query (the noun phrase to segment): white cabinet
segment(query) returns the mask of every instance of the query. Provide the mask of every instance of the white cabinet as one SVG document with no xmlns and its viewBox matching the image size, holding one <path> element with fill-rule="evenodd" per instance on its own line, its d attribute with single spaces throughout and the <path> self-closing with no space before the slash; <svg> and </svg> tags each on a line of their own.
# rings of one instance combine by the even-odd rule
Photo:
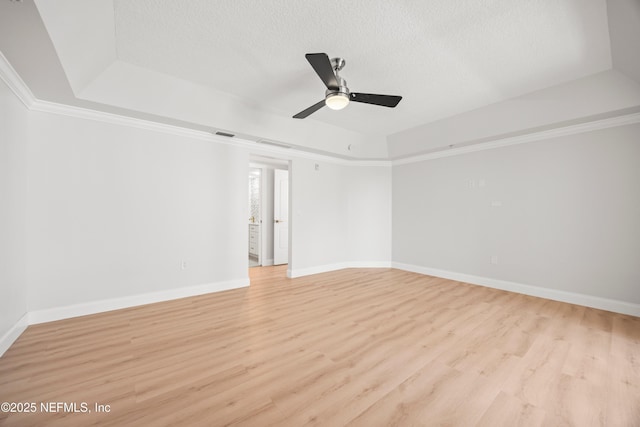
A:
<svg viewBox="0 0 640 427">
<path fill-rule="evenodd" d="M 259 257 L 260 245 L 260 224 L 249 224 L 249 255 L 255 257 Z"/>
</svg>

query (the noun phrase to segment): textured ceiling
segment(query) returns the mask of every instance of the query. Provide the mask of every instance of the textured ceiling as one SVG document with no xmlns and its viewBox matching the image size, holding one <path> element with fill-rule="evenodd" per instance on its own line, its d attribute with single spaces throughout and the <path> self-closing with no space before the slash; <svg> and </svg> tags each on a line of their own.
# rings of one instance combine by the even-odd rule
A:
<svg viewBox="0 0 640 427">
<path fill-rule="evenodd" d="M 324 87 L 304 58 L 306 52 L 321 52 L 345 58 L 348 64 L 342 73 L 352 91 L 402 95 L 404 99 L 395 110 L 356 103 L 339 112 L 323 109 L 306 120 L 317 120 L 361 133 L 386 135 L 612 68 L 605 0 L 483 0 L 455 1 L 445 0 L 417 1 L 359 0 L 349 1 L 325 0 L 321 2 L 278 0 L 263 1 L 245 0 L 226 1 L 194 0 L 114 0 L 116 48 L 118 60 L 205 85 L 236 96 L 255 106 L 288 117 L 324 98 Z"/>
</svg>

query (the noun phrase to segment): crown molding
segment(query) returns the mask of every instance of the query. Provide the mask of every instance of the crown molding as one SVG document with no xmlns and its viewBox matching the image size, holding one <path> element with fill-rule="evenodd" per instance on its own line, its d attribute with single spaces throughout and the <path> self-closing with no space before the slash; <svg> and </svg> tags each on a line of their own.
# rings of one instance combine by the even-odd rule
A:
<svg viewBox="0 0 640 427">
<path fill-rule="evenodd" d="M 236 137 L 230 138 L 219 136 L 209 132 L 111 113 L 37 99 L 3 54 L 0 51 L 0 77 L 29 110 L 78 118 L 169 134 L 244 148 L 253 154 L 274 156 L 286 160 L 300 158 L 348 166 L 379 167 L 389 167 L 419 162 L 526 143 L 613 127 L 626 125 L 640 122 L 640 112 L 578 124 L 565 126 L 554 129 L 534 132 L 514 137 L 501 138 L 469 146 L 452 148 L 447 150 L 424 154 L 414 155 L 399 159 L 350 159 L 296 149 L 262 144 L 249 140 Z"/>
<path fill-rule="evenodd" d="M 478 144 L 425 154 L 412 156 L 400 159 L 393 160 L 391 165 L 396 166 L 453 156 L 532 142 L 603 129 L 631 124 L 640 123 L 640 113 L 633 113 L 589 122 L 580 124 L 570 125 L 549 130 L 534 132 L 523 135 L 492 140 Z"/>
<path fill-rule="evenodd" d="M 30 109 L 36 100 L 34 95 L 5 57 L 0 50 L 0 77 L 21 102 L 29 109 Z"/>
<path fill-rule="evenodd" d="M 250 143 L 252 142 L 238 138 L 230 138 L 219 136 L 209 132 L 171 125 L 149 120 L 136 118 L 80 107 L 46 101 L 40 100 L 35 100 L 30 109 L 34 111 L 102 122 L 105 123 L 174 135 L 189 138 L 216 142 L 229 145 L 243 145 L 243 143 Z"/>
<path fill-rule="evenodd" d="M 316 161 L 320 161 L 343 165 L 364 166 L 391 166 L 391 162 L 387 160 L 353 160 L 340 158 L 322 154 L 304 151 L 293 148 L 281 147 L 273 145 L 261 144 L 257 142 L 237 137 L 230 138 L 203 131 L 142 119 L 125 116 L 81 107 L 73 106 L 35 99 L 28 109 L 35 111 L 72 117 L 129 127 L 150 131 L 157 132 L 244 148 L 253 154 L 274 156 L 286 160 L 294 158 L 303 158 Z"/>
</svg>

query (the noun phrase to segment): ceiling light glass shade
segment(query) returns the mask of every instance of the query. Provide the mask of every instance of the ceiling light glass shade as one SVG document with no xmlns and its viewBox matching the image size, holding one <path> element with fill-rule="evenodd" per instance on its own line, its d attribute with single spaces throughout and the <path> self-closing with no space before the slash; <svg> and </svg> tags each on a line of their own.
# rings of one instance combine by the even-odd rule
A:
<svg viewBox="0 0 640 427">
<path fill-rule="evenodd" d="M 350 101 L 349 99 L 349 95 L 343 93 L 337 92 L 339 93 L 329 94 L 325 100 L 326 106 L 333 110 L 340 110 L 344 108 L 348 105 Z"/>
</svg>

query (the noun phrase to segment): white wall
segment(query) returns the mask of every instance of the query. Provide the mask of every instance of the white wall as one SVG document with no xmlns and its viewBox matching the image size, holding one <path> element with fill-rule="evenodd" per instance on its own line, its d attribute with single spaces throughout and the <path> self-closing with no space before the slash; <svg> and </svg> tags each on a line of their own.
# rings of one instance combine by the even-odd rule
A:
<svg viewBox="0 0 640 427">
<path fill-rule="evenodd" d="M 347 169 L 343 185 L 348 189 L 347 207 L 348 229 L 348 261 L 383 265 L 389 263 L 391 259 L 391 221 L 392 217 L 391 204 L 391 167 L 385 166 L 355 166 Z"/>
<path fill-rule="evenodd" d="M 348 266 L 356 263 L 373 265 L 390 263 L 389 245 L 391 241 L 391 173 L 389 167 L 345 165 L 302 159 L 293 159 L 290 180 L 292 204 L 291 220 L 292 226 L 292 256 L 290 268 L 294 275 L 319 271 L 323 271 L 323 266 Z"/>
<path fill-rule="evenodd" d="M 241 149 L 217 143 L 48 113 L 32 112 L 30 132 L 28 213 L 29 311 L 198 285 L 247 279 L 247 153 Z M 186 269 L 182 269 L 182 261 L 186 262 Z"/>
<path fill-rule="evenodd" d="M 0 79 L 0 338 L 6 335 L 27 312 L 26 271 L 26 226 L 25 219 L 26 209 L 27 175 L 27 144 L 28 110 Z M 0 355 L 4 352 L 3 342 L 0 342 Z"/>
<path fill-rule="evenodd" d="M 3 126 L 3 171 L 2 195 L 12 202 L 10 209 L 3 209 L 3 232 L 11 236 L 2 239 L 3 261 L 11 268 L 2 268 L 3 280 L 11 280 L 11 286 L 3 286 L 3 330 L 13 327 L 18 318 L 27 312 L 38 314 L 30 320 L 40 321 L 64 315 L 63 311 L 48 315 L 61 308 L 74 306 L 100 308 L 102 302 L 208 284 L 248 281 L 246 253 L 247 249 L 246 202 L 248 151 L 239 147 L 139 128 L 25 109 L 13 94 L 6 90 L 2 94 L 4 114 L 14 126 Z M 292 173 L 293 265 L 302 273 L 327 266 L 337 268 L 353 262 L 390 264 L 391 221 L 391 173 L 389 167 L 338 164 L 331 161 L 319 163 L 320 169 L 315 169 L 316 161 L 294 158 L 291 162 Z"/>
<path fill-rule="evenodd" d="M 345 166 L 324 162 L 296 158 L 291 162 L 290 181 L 290 200 L 291 206 L 290 219 L 291 225 L 290 248 L 291 257 L 289 267 L 290 271 L 301 270 L 343 262 L 347 256 L 346 243 L 347 227 L 348 223 L 344 214 L 347 208 L 347 193 L 343 178 Z M 319 165 L 319 170 L 315 171 L 315 164 Z"/>
<path fill-rule="evenodd" d="M 640 299 L 640 124 L 634 124 L 525 144 L 397 166 L 393 170 L 393 262 L 473 275 L 638 304 Z M 498 256 L 498 265 L 490 264 L 490 256 Z M 501 206 L 491 206 L 492 202 L 500 202 Z"/>
</svg>

